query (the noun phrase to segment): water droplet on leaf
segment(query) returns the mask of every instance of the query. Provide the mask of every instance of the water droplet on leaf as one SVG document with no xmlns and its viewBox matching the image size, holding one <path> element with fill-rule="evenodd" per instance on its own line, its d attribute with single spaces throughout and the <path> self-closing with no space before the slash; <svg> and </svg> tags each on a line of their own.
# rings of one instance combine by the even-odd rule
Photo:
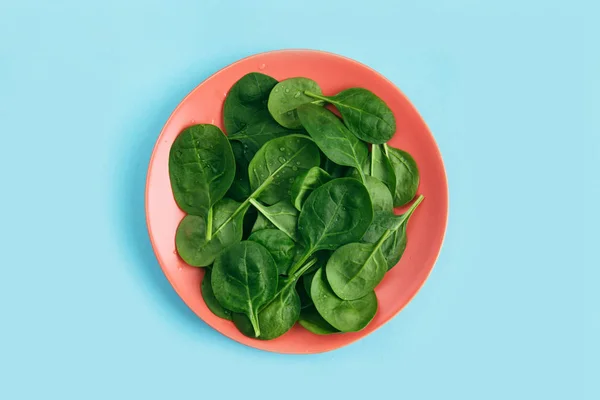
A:
<svg viewBox="0 0 600 400">
<path fill-rule="evenodd" d="M 296 98 L 300 97 L 301 94 L 298 90 L 294 96 L 294 98 Z"/>
<path fill-rule="evenodd" d="M 285 163 L 286 161 L 285 157 L 281 157 L 281 155 L 278 159 L 281 163 Z"/>
<path fill-rule="evenodd" d="M 279 150 L 283 152 L 284 150 L 285 152 L 285 148 L 284 147 L 280 147 L 280 149 Z"/>
</svg>

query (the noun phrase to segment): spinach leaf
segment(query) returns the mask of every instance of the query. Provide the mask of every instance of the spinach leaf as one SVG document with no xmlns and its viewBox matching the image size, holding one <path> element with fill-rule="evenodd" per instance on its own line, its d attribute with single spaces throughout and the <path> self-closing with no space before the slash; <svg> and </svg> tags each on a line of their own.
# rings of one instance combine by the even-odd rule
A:
<svg viewBox="0 0 600 400">
<path fill-rule="evenodd" d="M 301 105 L 297 110 L 298 116 L 303 126 L 314 140 L 323 153 L 330 159 L 337 164 L 356 168 L 361 175 L 361 178 L 364 183 L 364 175 L 361 168 L 368 154 L 367 146 L 353 135 L 346 127 L 340 119 L 331 112 L 325 108 L 311 104 Z"/>
<path fill-rule="evenodd" d="M 283 200 L 271 206 L 265 206 L 253 199 L 250 199 L 250 202 L 271 224 L 284 233 L 295 242 L 297 239 L 297 222 L 299 213 L 288 200 Z"/>
<path fill-rule="evenodd" d="M 198 267 L 211 265 L 218 254 L 226 247 L 241 240 L 243 233 L 243 221 L 248 205 L 240 208 L 241 204 L 228 198 L 224 198 L 213 206 L 213 219 L 208 219 L 203 216 L 188 215 L 184 217 L 177 228 L 175 241 L 178 254 L 189 265 Z M 207 230 L 212 230 L 211 240 L 207 240 Z M 228 224 L 223 225 L 227 220 Z"/>
<path fill-rule="evenodd" d="M 382 212 L 376 213 L 373 222 L 361 240 L 364 242 L 371 243 L 379 242 L 384 235 L 389 235 L 382 241 L 381 250 L 385 256 L 387 265 L 389 270 L 395 266 L 400 260 L 406 248 L 407 242 L 407 234 L 406 232 L 409 219 L 425 197 L 421 195 L 416 199 L 407 212 L 401 215 L 397 216 L 389 212 Z"/>
<path fill-rule="evenodd" d="M 242 130 L 232 134 L 228 137 L 230 141 L 237 141 L 243 144 L 249 154 L 254 155 L 267 141 L 293 133 L 301 133 L 289 130 L 279 125 L 269 116 L 268 119 L 263 120 L 247 126 Z"/>
<path fill-rule="evenodd" d="M 368 176 L 376 178 L 384 183 L 388 187 L 390 192 L 394 195 L 396 188 L 396 179 L 393 167 L 385 152 L 382 150 L 381 145 L 373 145 L 370 155 L 365 161 L 362 167 L 363 173 Z M 349 175 L 358 179 L 360 178 L 360 173 L 354 168 Z"/>
<path fill-rule="evenodd" d="M 233 141 L 229 144 L 231 144 L 235 160 L 235 176 L 233 182 L 226 195 L 231 198 L 237 201 L 242 201 L 249 197 L 251 193 L 248 172 L 249 161 L 247 158 L 247 152 L 241 142 Z"/>
<path fill-rule="evenodd" d="M 302 210 L 303 203 L 313 190 L 322 185 L 328 182 L 332 179 L 330 175 L 319 167 L 314 167 L 298 176 L 291 187 L 291 197 L 293 205 L 298 211 Z"/>
<path fill-rule="evenodd" d="M 385 145 L 384 148 L 386 154 L 391 162 L 395 173 L 396 181 L 396 186 L 394 196 L 394 206 L 398 207 L 406 204 L 412 200 L 416 194 L 419 184 L 419 172 L 416 162 L 410 154 L 402 150 Z"/>
<path fill-rule="evenodd" d="M 228 310 L 221 306 L 221 305 L 217 300 L 215 296 L 212 288 L 211 279 L 211 268 L 206 268 L 204 276 L 201 285 L 201 290 L 202 296 L 207 306 L 212 313 L 219 317 L 224 319 L 231 320 L 232 318 L 232 313 Z"/>
<path fill-rule="evenodd" d="M 396 125 L 394 116 L 392 112 L 385 102 L 367 89 L 359 88 L 352 88 L 343 91 L 334 96 L 324 96 L 319 93 L 314 93 L 307 89 L 304 93 L 309 97 L 328 102 L 336 107 L 342 116 L 346 125 L 358 138 L 367 142 L 377 144 L 381 144 L 386 142 L 392 138 L 396 130 Z"/>
<path fill-rule="evenodd" d="M 296 109 L 301 105 L 313 102 L 313 99 L 303 93 L 308 90 L 315 93 L 321 93 L 321 89 L 316 82 L 310 79 L 301 77 L 297 77 L 284 80 L 277 84 L 271 92 L 268 101 L 268 109 L 272 117 L 281 125 L 287 128 L 301 128 L 302 124 L 300 123 Z"/>
<path fill-rule="evenodd" d="M 343 300 L 355 300 L 367 295 L 380 283 L 388 269 L 387 262 L 381 247 L 391 232 L 384 234 L 376 244 L 364 243 L 351 243 L 343 246 L 337 249 L 330 258 L 325 270 L 328 281 L 334 293 Z"/>
<path fill-rule="evenodd" d="M 303 279 L 299 279 L 296 285 L 296 290 L 300 298 L 301 304 L 301 309 L 303 309 L 312 306 L 313 304 L 312 300 L 309 295 L 305 288 Z"/>
<path fill-rule="evenodd" d="M 359 331 L 366 327 L 376 314 L 378 305 L 376 296 L 373 290 L 365 296 L 355 300 L 344 300 L 339 298 L 332 290 L 326 279 L 323 267 L 317 271 L 312 281 L 311 290 L 311 297 L 319 314 L 330 324 L 337 329 L 343 332 L 350 332 Z"/>
<path fill-rule="evenodd" d="M 393 208 L 393 202 L 392 195 L 387 186 L 382 182 L 378 179 L 371 176 L 366 176 L 366 183 L 365 185 L 370 195 L 374 212 L 381 211 L 391 211 Z"/>
<path fill-rule="evenodd" d="M 265 217 L 262 213 L 258 213 L 258 215 L 255 222 L 251 232 L 253 233 L 258 232 L 262 230 L 269 229 L 278 229 L 274 224 Z"/>
<path fill-rule="evenodd" d="M 267 75 L 259 73 L 253 72 L 245 75 L 232 86 L 225 100 L 223 110 L 223 117 L 225 129 L 230 136 L 243 130 L 259 121 L 270 120 L 271 118 L 267 108 L 267 104 L 270 92 L 277 83 L 277 80 Z"/>
<path fill-rule="evenodd" d="M 296 322 L 300 315 L 301 305 L 300 298 L 296 290 L 297 280 L 318 260 L 312 259 L 295 274 L 284 280 L 279 283 L 278 290 L 273 299 L 266 304 L 260 311 L 258 315 L 258 321 L 261 331 L 257 338 L 264 340 L 269 340 L 280 336 L 287 332 Z M 233 321 L 234 323 L 242 333 L 248 336 L 253 332 L 249 329 L 248 318 L 244 315 L 239 315 L 233 314 Z"/>
<path fill-rule="evenodd" d="M 313 333 L 320 335 L 325 335 L 329 334 L 338 333 L 339 331 L 328 323 L 318 312 L 314 305 L 310 305 L 310 306 L 302 309 L 300 315 L 298 322 L 304 328 Z"/>
<path fill-rule="evenodd" d="M 268 250 L 263 246 L 255 242 L 249 241 L 243 241 L 229 247 L 219 254 L 214 263 L 211 281 L 215 296 L 219 303 L 230 311 L 247 315 L 253 327 L 255 336 L 259 337 L 261 333 L 258 318 L 258 313 L 262 306 L 266 304 L 275 296 L 278 283 L 278 271 L 274 261 Z"/>
<path fill-rule="evenodd" d="M 282 231 L 275 229 L 265 229 L 251 234 L 248 240 L 256 242 L 264 246 L 271 254 L 277 266 L 280 275 L 286 274 L 289 267 L 290 267 L 296 252 L 296 245 L 292 239 Z"/>
<path fill-rule="evenodd" d="M 201 124 L 186 128 L 180 133 L 171 146 L 169 158 L 169 174 L 174 197 L 179 207 L 188 214 L 196 215 L 210 218 L 209 214 L 214 204 L 224 196 L 233 182 L 235 171 L 234 155 L 228 140 L 221 130 L 217 126 L 206 124 Z"/>
<path fill-rule="evenodd" d="M 337 178 L 349 176 L 348 175 L 351 168 L 346 166 L 339 165 L 335 163 L 325 156 L 324 160 L 321 164 L 321 168 L 327 172 L 333 178 Z M 357 172 L 357 176 L 361 176 L 358 174 Z M 368 160 L 368 156 L 366 159 Z"/>
<path fill-rule="evenodd" d="M 255 193 L 251 196 L 265 203 L 271 205 L 285 199 L 289 199 L 291 186 L 294 181 L 295 177 L 315 166 L 319 165 L 320 160 L 318 148 L 311 139 L 303 135 L 292 134 L 287 136 L 270 140 L 256 153 L 249 166 L 249 176 L 251 188 Z"/>
<path fill-rule="evenodd" d="M 290 273 L 294 273 L 316 250 L 334 250 L 344 244 L 358 241 L 364 234 L 368 228 L 373 218 L 373 209 L 369 193 L 363 184 L 352 178 L 339 178 L 331 181 L 314 190 L 305 203 L 299 217 L 298 224 L 298 232 L 306 248 L 304 255 L 290 268 Z"/>
</svg>

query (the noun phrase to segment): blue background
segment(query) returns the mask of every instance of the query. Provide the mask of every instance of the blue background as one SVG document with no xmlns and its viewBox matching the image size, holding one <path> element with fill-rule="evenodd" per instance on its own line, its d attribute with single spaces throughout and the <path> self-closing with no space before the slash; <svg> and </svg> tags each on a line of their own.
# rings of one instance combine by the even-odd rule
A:
<svg viewBox="0 0 600 400">
<path fill-rule="evenodd" d="M 149 0 L 56 1 L 0 0 L 0 399 L 95 399 L 258 398 L 434 399 L 599 399 L 599 322 L 597 234 L 599 190 L 600 75 L 598 8 L 595 1 L 357 0 L 240 1 L 222 0 Z M 191 89 L 215 71 L 244 56 L 267 50 L 298 47 L 329 50 L 364 62 L 387 76 L 409 96 L 429 124 L 444 157 L 450 188 L 450 214 L 446 240 L 434 272 L 420 293 L 400 315 L 374 334 L 348 347 L 322 355 L 290 356 L 266 353 L 239 345 L 210 329 L 183 304 L 164 278 L 151 249 L 145 227 L 143 201 L 146 170 L 153 145 L 170 112 Z"/>
</svg>

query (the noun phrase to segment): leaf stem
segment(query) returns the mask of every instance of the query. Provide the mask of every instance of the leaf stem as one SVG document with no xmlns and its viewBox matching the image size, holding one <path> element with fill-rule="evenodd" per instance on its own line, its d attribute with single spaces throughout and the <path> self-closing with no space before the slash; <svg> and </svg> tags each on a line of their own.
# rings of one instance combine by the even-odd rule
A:
<svg viewBox="0 0 600 400">
<path fill-rule="evenodd" d="M 400 221 L 397 225 L 398 227 L 402 225 L 405 221 L 408 221 L 416 209 L 424 199 L 424 195 L 420 195 L 406 212 L 402 215 L 402 219 Z"/>
<path fill-rule="evenodd" d="M 314 249 L 310 248 L 309 248 L 301 258 L 289 269 L 288 274 L 288 275 L 292 275 L 297 271 L 299 270 L 301 266 L 305 263 L 312 254 Z"/>
<path fill-rule="evenodd" d="M 268 220 L 280 230 L 283 232 L 295 242 L 296 238 L 292 237 L 276 220 L 271 217 L 270 217 L 266 211 L 265 206 L 263 205 L 255 199 L 254 198 L 250 198 L 249 200 L 252 205 Z"/>
<path fill-rule="evenodd" d="M 213 207 L 211 207 L 208 212 L 207 219 L 206 238 L 207 242 L 211 240 L 212 239 L 213 219 Z"/>
<path fill-rule="evenodd" d="M 251 312 L 249 316 L 249 318 L 253 327 L 254 332 L 256 337 L 258 338 L 260 335 L 260 329 L 258 320 L 257 315 L 253 312 Z"/>
</svg>

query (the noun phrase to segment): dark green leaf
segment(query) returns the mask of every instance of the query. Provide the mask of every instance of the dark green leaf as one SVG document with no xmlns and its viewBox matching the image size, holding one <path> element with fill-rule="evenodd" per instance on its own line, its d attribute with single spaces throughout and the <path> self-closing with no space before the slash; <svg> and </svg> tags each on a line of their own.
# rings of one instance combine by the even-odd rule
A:
<svg viewBox="0 0 600 400">
<path fill-rule="evenodd" d="M 234 155 L 228 140 L 221 130 L 217 126 L 206 124 L 190 126 L 182 131 L 175 140 L 170 150 L 169 161 L 169 174 L 174 197 L 179 207 L 184 211 L 189 214 L 207 217 L 210 209 L 225 195 L 234 180 L 235 170 Z"/>
<path fill-rule="evenodd" d="M 372 204 L 368 191 L 359 181 L 351 178 L 339 178 L 331 181 L 314 190 L 305 203 L 298 222 L 299 232 L 306 246 L 314 251 L 323 249 L 334 250 L 341 245 L 359 240 L 365 233 L 373 218 Z"/>
<path fill-rule="evenodd" d="M 419 184 L 419 173 L 417 165 L 411 155 L 404 151 L 385 145 L 385 151 L 394 169 L 396 180 L 396 186 L 394 196 L 394 206 L 398 207 L 406 204 L 412 200 L 416 194 Z"/>
<path fill-rule="evenodd" d="M 289 130 L 277 124 L 269 115 L 268 119 L 256 122 L 246 127 L 242 130 L 229 136 L 229 141 L 237 141 L 243 144 L 249 155 L 253 155 L 266 143 L 271 140 L 280 137 L 288 135 L 292 133 L 302 133 Z"/>
<path fill-rule="evenodd" d="M 380 283 L 388 269 L 386 259 L 382 251 L 381 246 L 383 242 L 387 237 L 385 234 L 380 241 L 374 244 L 366 243 L 351 243 L 338 248 L 332 255 L 327 264 L 325 272 L 329 283 L 334 293 L 343 300 L 355 300 L 365 296 L 374 290 L 376 286 Z"/>
<path fill-rule="evenodd" d="M 265 206 L 252 198 L 250 201 L 263 217 L 269 221 L 273 226 L 285 233 L 288 237 L 294 241 L 297 241 L 297 224 L 299 212 L 294 207 L 288 200 L 283 200 L 271 206 Z M 261 224 L 266 224 L 261 221 Z"/>
<path fill-rule="evenodd" d="M 378 305 L 375 293 L 372 291 L 364 297 L 354 300 L 342 300 L 334 293 L 326 279 L 323 267 L 317 271 L 312 281 L 311 290 L 311 297 L 319 314 L 330 324 L 337 329 L 343 332 L 352 332 L 359 331 L 366 327 L 376 314 Z"/>
<path fill-rule="evenodd" d="M 271 92 L 268 101 L 268 109 L 272 117 L 281 125 L 288 128 L 300 128 L 302 125 L 299 120 L 296 110 L 300 105 L 313 102 L 315 100 L 305 95 L 304 91 L 308 90 L 315 93 L 321 93 L 321 89 L 316 82 L 310 79 L 301 77 L 297 77 L 284 80 L 277 84 Z"/>
<path fill-rule="evenodd" d="M 204 275 L 201 285 L 201 290 L 202 296 L 207 306 L 212 313 L 219 317 L 224 319 L 231 320 L 232 318 L 232 313 L 228 310 L 221 306 L 221 305 L 217 300 L 212 289 L 211 278 L 211 270 L 207 268 Z"/>
<path fill-rule="evenodd" d="M 319 167 L 314 167 L 297 177 L 291 188 L 291 197 L 292 203 L 297 210 L 301 211 L 304 202 L 313 190 L 322 185 L 328 182 L 332 179 L 330 175 Z"/>
<path fill-rule="evenodd" d="M 243 233 L 243 219 L 248 206 L 240 208 L 241 204 L 226 197 L 213 206 L 212 221 L 202 216 L 187 215 L 182 220 L 177 229 L 175 241 L 178 253 L 185 262 L 192 266 L 200 267 L 210 265 L 218 254 L 226 247 L 241 240 Z M 207 241 L 207 225 L 211 225 L 212 236 Z"/>
<path fill-rule="evenodd" d="M 247 159 L 247 155 L 244 150 L 244 147 L 241 142 L 232 141 L 231 144 L 235 159 L 235 176 L 232 184 L 227 193 L 227 196 L 237 201 L 241 202 L 250 196 L 251 192 L 248 174 L 249 159 Z"/>
<path fill-rule="evenodd" d="M 290 189 L 295 177 L 315 166 L 319 166 L 320 158 L 318 148 L 312 140 L 306 136 L 294 134 L 268 141 L 256 154 L 249 165 L 249 177 L 252 190 L 258 192 L 253 197 L 269 205 L 276 203 L 282 200 L 290 198 Z"/>
<path fill-rule="evenodd" d="M 306 104 L 298 108 L 297 112 L 302 124 L 324 154 L 330 159 L 337 164 L 356 168 L 362 173 L 361 168 L 368 154 L 367 146 L 349 131 L 339 118 L 325 108 L 311 104 Z"/>
<path fill-rule="evenodd" d="M 249 241 L 244 241 L 231 246 L 219 254 L 214 263 L 212 274 L 212 286 L 216 298 L 221 305 L 233 312 L 246 314 L 251 321 L 256 338 L 261 335 L 258 319 L 258 313 L 262 306 L 268 303 L 276 294 L 278 282 L 278 272 L 273 258 L 265 247 L 255 242 Z"/>
<path fill-rule="evenodd" d="M 392 112 L 385 102 L 371 92 L 366 89 L 360 88 L 352 88 L 343 91 L 334 96 L 324 96 L 319 93 L 311 93 L 310 88 L 305 92 L 308 96 L 315 99 L 327 101 L 336 107 L 342 116 L 346 125 L 357 137 L 369 143 L 380 144 L 384 143 L 392 138 L 396 130 L 396 125 L 394 116 Z"/>
<path fill-rule="evenodd" d="M 267 104 L 270 93 L 273 87 L 277 84 L 277 80 L 264 74 L 253 72 L 244 76 L 233 85 L 228 94 L 225 100 L 223 110 L 223 117 L 225 129 L 228 134 L 232 135 L 243 130 L 248 126 L 271 118 L 267 108 Z"/>
<path fill-rule="evenodd" d="M 348 176 L 351 169 L 351 167 L 339 165 L 335 163 L 325 156 L 325 160 L 322 160 L 321 167 L 324 170 L 333 178 L 339 178 Z M 368 156 L 366 159 L 368 160 Z"/>
<path fill-rule="evenodd" d="M 393 207 L 393 202 L 392 195 L 387 186 L 382 182 L 378 179 L 371 176 L 366 176 L 366 187 L 370 195 L 374 212 L 381 211 L 392 211 Z"/>
<path fill-rule="evenodd" d="M 382 242 L 381 249 L 386 259 L 388 270 L 394 267 L 400 260 L 406 248 L 407 242 L 407 235 L 406 231 L 408 222 L 414 212 L 425 197 L 419 196 L 411 206 L 407 212 L 399 216 L 394 215 L 389 212 L 380 212 L 376 213 L 373 222 L 363 237 L 363 241 L 369 243 L 377 243 L 388 230 L 390 235 Z"/>
<path fill-rule="evenodd" d="M 322 335 L 332 334 L 335 333 L 339 333 L 339 331 L 328 323 L 318 312 L 314 305 L 310 305 L 310 306 L 302 309 L 300 314 L 299 323 L 302 327 L 315 334 Z"/>
<path fill-rule="evenodd" d="M 279 275 L 286 274 L 291 264 L 296 253 L 296 245 L 292 239 L 282 231 L 275 229 L 265 229 L 251 234 L 248 240 L 254 241 L 264 246 L 271 254 L 277 266 Z"/>
<path fill-rule="evenodd" d="M 287 332 L 295 324 L 299 317 L 301 308 L 300 297 L 296 291 L 297 281 L 317 260 L 313 259 L 307 263 L 295 274 L 284 280 L 280 281 L 276 295 L 261 309 L 258 315 L 258 324 L 261 330 L 257 338 L 265 340 L 269 340 L 280 336 Z M 243 334 L 247 335 L 251 334 L 246 316 L 233 315 L 233 321 Z"/>
</svg>

